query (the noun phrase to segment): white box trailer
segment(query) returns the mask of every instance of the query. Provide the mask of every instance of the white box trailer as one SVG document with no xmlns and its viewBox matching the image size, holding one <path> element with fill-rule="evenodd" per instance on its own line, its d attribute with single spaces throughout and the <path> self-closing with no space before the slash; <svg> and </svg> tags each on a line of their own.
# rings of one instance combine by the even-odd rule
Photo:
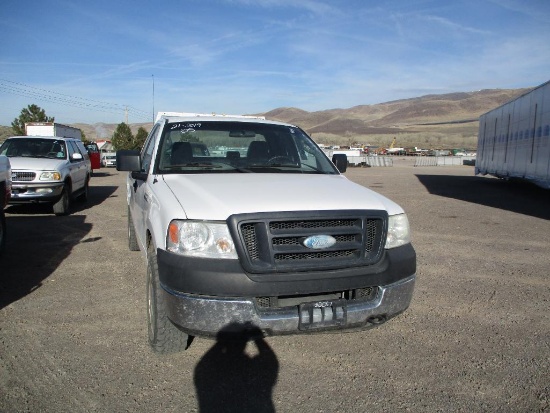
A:
<svg viewBox="0 0 550 413">
<path fill-rule="evenodd" d="M 65 125 L 57 123 L 51 122 L 30 122 L 25 124 L 25 129 L 26 135 L 31 136 L 55 136 L 62 137 L 75 138 L 81 140 L 82 138 L 82 134 L 80 129 Z"/>
<path fill-rule="evenodd" d="M 543 84 L 511 101 L 480 116 L 477 155 L 475 173 L 484 175 L 488 174 L 501 178 L 514 178 L 523 179 L 534 183 L 544 188 L 550 188 L 550 81 Z"/>
</svg>

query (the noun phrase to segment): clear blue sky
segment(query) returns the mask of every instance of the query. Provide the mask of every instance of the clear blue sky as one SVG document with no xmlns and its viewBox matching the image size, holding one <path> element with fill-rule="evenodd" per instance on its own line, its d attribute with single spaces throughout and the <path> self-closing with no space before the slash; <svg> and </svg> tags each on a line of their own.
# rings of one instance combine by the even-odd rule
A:
<svg viewBox="0 0 550 413">
<path fill-rule="evenodd" d="M 0 9 L 0 125 L 9 125 L 28 104 L 37 104 L 60 123 L 124 122 L 126 106 L 130 123 L 152 121 L 154 110 L 236 114 L 264 112 L 280 107 L 296 107 L 310 111 L 349 107 L 433 94 L 494 88 L 515 88 L 536 86 L 550 79 L 550 0 L 167 0 L 163 1 L 71 0 L 1 0 Z"/>
</svg>

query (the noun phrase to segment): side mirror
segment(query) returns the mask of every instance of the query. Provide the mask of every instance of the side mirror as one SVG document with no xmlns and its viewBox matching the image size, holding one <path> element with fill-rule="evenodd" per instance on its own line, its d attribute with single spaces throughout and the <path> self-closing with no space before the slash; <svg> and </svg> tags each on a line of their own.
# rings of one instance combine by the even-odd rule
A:
<svg viewBox="0 0 550 413">
<path fill-rule="evenodd" d="M 140 152 L 137 150 L 120 150 L 116 152 L 116 169 L 119 171 L 126 171 L 133 172 L 141 170 L 141 165 Z"/>
<path fill-rule="evenodd" d="M 71 160 L 76 161 L 82 160 L 83 158 L 82 154 L 78 153 L 73 153 L 71 156 Z"/>
<path fill-rule="evenodd" d="M 332 158 L 333 163 L 341 173 L 342 173 L 346 172 L 348 163 L 346 154 L 334 154 Z"/>
</svg>

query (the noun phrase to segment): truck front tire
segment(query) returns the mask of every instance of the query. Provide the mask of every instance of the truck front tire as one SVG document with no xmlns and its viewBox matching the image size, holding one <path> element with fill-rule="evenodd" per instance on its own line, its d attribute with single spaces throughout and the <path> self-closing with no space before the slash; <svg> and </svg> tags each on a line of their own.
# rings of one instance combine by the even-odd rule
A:
<svg viewBox="0 0 550 413">
<path fill-rule="evenodd" d="M 147 313 L 148 335 L 149 343 L 155 352 L 163 354 L 178 352 L 186 349 L 188 344 L 189 336 L 179 329 L 169 320 L 166 310 L 165 301 L 163 297 L 158 274 L 158 267 L 155 248 L 151 244 L 148 249 L 147 284 L 146 288 L 147 292 Z"/>
</svg>

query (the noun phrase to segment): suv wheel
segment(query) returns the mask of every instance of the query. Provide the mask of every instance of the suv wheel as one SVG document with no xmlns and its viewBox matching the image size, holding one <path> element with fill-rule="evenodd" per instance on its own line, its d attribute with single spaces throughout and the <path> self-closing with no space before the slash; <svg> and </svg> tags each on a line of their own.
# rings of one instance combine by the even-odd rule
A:
<svg viewBox="0 0 550 413">
<path fill-rule="evenodd" d="M 61 198 L 57 202 L 53 204 L 53 210 L 54 214 L 59 216 L 63 215 L 67 215 L 69 213 L 70 203 L 70 185 L 65 183 L 62 193 Z"/>
<path fill-rule="evenodd" d="M 153 245 L 149 245 L 147 256 L 148 258 L 147 277 L 147 312 L 148 334 L 149 342 L 152 348 L 155 352 L 164 354 L 177 352 L 186 349 L 188 344 L 189 336 L 179 329 L 169 320 L 166 310 L 166 304 L 162 294 L 158 273 L 158 267 L 155 249 Z"/>
</svg>

